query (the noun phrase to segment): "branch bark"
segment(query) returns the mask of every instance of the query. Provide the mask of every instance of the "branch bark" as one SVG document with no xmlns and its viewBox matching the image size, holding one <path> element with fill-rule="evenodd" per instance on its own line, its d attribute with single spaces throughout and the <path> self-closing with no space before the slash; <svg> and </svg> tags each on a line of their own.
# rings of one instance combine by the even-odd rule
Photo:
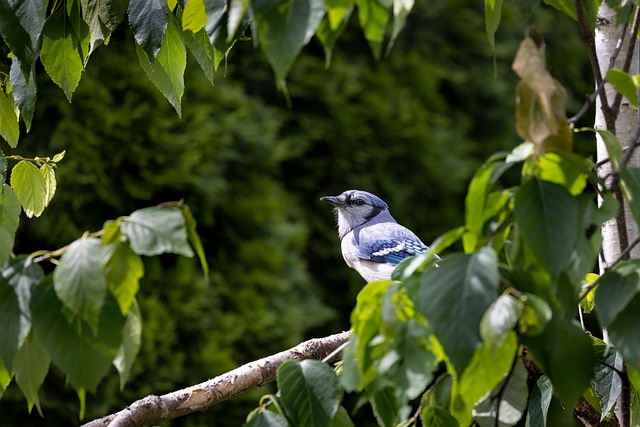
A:
<svg viewBox="0 0 640 427">
<path fill-rule="evenodd" d="M 198 411 L 202 411 L 224 400 L 275 380 L 278 367 L 286 360 L 298 360 L 311 359 L 322 360 L 330 356 L 329 361 L 337 359 L 340 354 L 337 350 L 349 340 L 350 331 L 325 337 L 306 341 L 290 349 L 247 364 L 205 382 L 195 385 L 160 396 L 150 395 L 133 403 L 126 408 L 116 413 L 86 423 L 81 427 L 107 427 L 140 426 L 158 423 Z"/>
</svg>

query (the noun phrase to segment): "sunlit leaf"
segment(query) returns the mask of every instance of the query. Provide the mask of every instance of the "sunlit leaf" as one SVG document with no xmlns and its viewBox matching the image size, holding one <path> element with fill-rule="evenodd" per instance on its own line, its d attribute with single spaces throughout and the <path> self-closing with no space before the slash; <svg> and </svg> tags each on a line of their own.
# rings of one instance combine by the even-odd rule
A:
<svg viewBox="0 0 640 427">
<path fill-rule="evenodd" d="M 0 398 L 1 398 L 5 390 L 6 390 L 10 383 L 12 378 L 12 374 L 9 371 L 4 365 L 0 359 Z"/>
<path fill-rule="evenodd" d="M 511 295 L 501 295 L 498 299 L 494 301 L 484 314 L 480 323 L 480 333 L 484 341 L 491 349 L 495 351 L 499 348 L 509 332 L 512 331 L 517 324 L 523 308 L 523 303 Z"/>
<path fill-rule="evenodd" d="M 5 139 L 11 148 L 15 148 L 18 144 L 19 134 L 18 117 L 16 114 L 16 107 L 13 98 L 0 89 L 0 136 Z"/>
<path fill-rule="evenodd" d="M 207 22 L 207 15 L 204 0 L 189 0 L 185 6 L 182 18 L 182 26 L 183 30 L 195 33 L 203 29 Z"/>
<path fill-rule="evenodd" d="M 45 163 L 40 167 L 40 171 L 43 177 L 45 184 L 45 207 L 50 203 L 54 196 L 57 186 L 55 171 L 49 163 Z"/>
<path fill-rule="evenodd" d="M 333 0 L 327 2 L 327 13 L 323 18 L 319 27 L 316 32 L 316 36 L 320 41 L 323 47 L 325 55 L 325 68 L 329 67 L 332 57 L 335 44 L 338 38 L 347 26 L 349 19 L 354 8 L 354 0 Z"/>
<path fill-rule="evenodd" d="M 618 92 L 628 99 L 635 109 L 638 109 L 638 90 L 640 86 L 640 75 L 635 75 L 633 76 L 621 70 L 614 68 L 608 70 L 606 77 L 607 82 L 613 85 Z"/>
<path fill-rule="evenodd" d="M 485 26 L 486 32 L 491 48 L 494 49 L 495 47 L 495 34 L 499 26 L 501 20 L 502 12 L 502 0 L 484 0 L 485 16 Z"/>
<path fill-rule="evenodd" d="M 387 25 L 389 21 L 391 13 L 391 2 L 381 2 L 377 0 L 354 0 L 357 6 L 359 22 L 375 58 L 379 60 Z"/>
<path fill-rule="evenodd" d="M 390 38 L 387 47 L 387 55 L 388 55 L 396 40 L 399 34 L 404 27 L 406 22 L 407 17 L 411 11 L 415 3 L 415 0 L 393 0 L 393 15 L 392 28 Z"/>
<path fill-rule="evenodd" d="M 10 183 L 25 213 L 29 217 L 40 216 L 45 208 L 47 200 L 47 184 L 41 172 L 33 163 L 22 160 L 15 165 L 12 170 Z"/>
<path fill-rule="evenodd" d="M 102 248 L 100 240 L 94 237 L 90 237 L 77 240 L 71 243 L 60 259 L 60 263 L 54 271 L 53 278 L 55 291 L 59 299 L 69 309 L 90 325 L 94 333 L 98 333 L 98 326 L 100 315 L 107 291 L 107 284 L 102 269 Z"/>
<path fill-rule="evenodd" d="M 141 258 L 130 247 L 128 243 L 112 243 L 102 247 L 102 263 L 104 275 L 109 290 L 116 299 L 123 315 L 127 315 L 138 291 L 140 278 L 144 275 L 144 267 Z"/>
<path fill-rule="evenodd" d="M 43 37 L 40 57 L 46 71 L 54 82 L 62 88 L 68 100 L 71 101 L 72 96 L 79 83 L 84 66 L 82 55 L 81 57 L 82 48 L 75 31 L 73 31 L 69 18 L 65 12 L 64 8 L 61 8 L 50 17 L 47 20 L 42 33 Z"/>
</svg>

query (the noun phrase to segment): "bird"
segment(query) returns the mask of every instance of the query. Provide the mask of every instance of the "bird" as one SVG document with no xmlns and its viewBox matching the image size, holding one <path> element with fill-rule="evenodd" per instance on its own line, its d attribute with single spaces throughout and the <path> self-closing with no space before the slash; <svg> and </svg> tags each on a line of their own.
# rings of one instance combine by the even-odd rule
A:
<svg viewBox="0 0 640 427">
<path fill-rule="evenodd" d="M 429 249 L 412 231 L 398 223 L 391 215 L 388 206 L 381 198 L 367 191 L 355 190 L 348 190 L 337 196 L 323 196 L 320 200 L 334 207 L 337 218 L 338 234 L 341 241 L 341 249 L 343 257 L 349 267 L 354 269 L 369 283 L 377 281 L 390 279 L 393 271 L 400 262 L 408 257 L 424 253 Z"/>
</svg>

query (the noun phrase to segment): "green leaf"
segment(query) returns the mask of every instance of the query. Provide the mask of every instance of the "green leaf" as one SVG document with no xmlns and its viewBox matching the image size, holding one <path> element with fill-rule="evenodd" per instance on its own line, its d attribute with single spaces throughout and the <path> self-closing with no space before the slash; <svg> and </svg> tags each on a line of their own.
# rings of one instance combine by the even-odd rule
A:
<svg viewBox="0 0 640 427">
<path fill-rule="evenodd" d="M 414 5 L 415 0 L 393 0 L 393 20 L 391 34 L 387 48 L 387 55 L 388 55 L 396 40 L 400 32 L 404 28 L 406 21 L 406 19 Z"/>
<path fill-rule="evenodd" d="M 575 320 L 565 318 L 560 313 L 554 312 L 551 320 L 542 333 L 534 337 L 523 336 L 523 343 L 528 346 L 533 358 L 550 378 L 555 391 L 566 407 L 573 407 L 585 390 L 589 387 L 590 381 L 593 376 L 593 369 L 595 362 L 595 353 L 589 337 L 580 327 Z"/>
<path fill-rule="evenodd" d="M 517 324 L 523 308 L 523 303 L 511 295 L 501 295 L 498 299 L 494 301 L 484 314 L 480 323 L 480 334 L 485 343 L 494 351 L 501 347 L 504 340 Z"/>
<path fill-rule="evenodd" d="M 599 317 L 605 326 L 611 325 L 618 317 L 640 290 L 637 285 L 640 280 L 640 266 L 639 261 L 623 261 L 612 271 L 607 272 L 601 276 L 599 285 L 594 298 Z"/>
<path fill-rule="evenodd" d="M 127 8 L 128 0 L 80 0 L 83 19 L 89 27 L 90 34 L 89 55 L 101 44 L 107 43 L 112 33 L 122 21 Z"/>
<path fill-rule="evenodd" d="M 149 57 L 145 52 L 142 47 L 136 45 L 136 51 L 141 65 L 148 77 L 164 95 L 174 108 L 179 116 L 181 116 L 181 99 L 184 92 L 184 73 L 186 66 L 186 50 L 181 31 L 178 27 L 172 14 L 169 14 L 168 24 L 166 28 L 166 34 L 154 62 L 150 62 Z"/>
<path fill-rule="evenodd" d="M 606 78 L 607 81 L 614 86 L 615 90 L 628 99 L 635 109 L 638 109 L 638 100 L 639 80 L 640 76 L 636 75 L 632 76 L 624 71 L 614 68 L 608 70 Z"/>
<path fill-rule="evenodd" d="M 420 419 L 423 426 L 438 427 L 459 427 L 459 425 L 455 418 L 447 411 L 441 407 L 429 404 L 426 404 L 423 408 L 420 414 Z"/>
<path fill-rule="evenodd" d="M 150 64 L 154 64 L 165 38 L 165 33 L 168 29 L 170 13 L 167 12 L 167 4 L 166 0 L 130 0 L 128 10 L 129 22 L 134 33 L 134 36 L 138 46 L 142 48 Z"/>
<path fill-rule="evenodd" d="M 532 294 L 524 294 L 523 304 L 518 327 L 520 334 L 527 336 L 535 336 L 541 334 L 544 329 L 551 319 L 552 317 L 552 310 L 548 303 L 544 299 Z"/>
<path fill-rule="evenodd" d="M 121 313 L 126 316 L 129 312 L 139 288 L 139 281 L 144 274 L 144 268 L 142 260 L 130 247 L 128 243 L 111 243 L 103 247 L 102 254 L 102 266 L 108 289 L 116 299 L 121 310 Z"/>
<path fill-rule="evenodd" d="M 55 193 L 57 185 L 55 174 L 55 171 L 49 163 L 45 163 L 40 167 L 40 171 L 43 177 L 45 184 L 45 208 L 51 201 Z"/>
<path fill-rule="evenodd" d="M 238 31 L 241 27 L 241 25 L 247 14 L 247 9 L 249 4 L 249 0 L 229 0 L 229 6 L 227 22 L 227 32 L 228 36 L 227 41 L 232 41 L 236 36 Z"/>
<path fill-rule="evenodd" d="M 499 26 L 501 20 L 502 10 L 502 0 L 484 0 L 485 12 L 485 27 L 490 47 L 494 50 L 495 48 L 495 34 Z"/>
<path fill-rule="evenodd" d="M 14 235 L 10 233 L 7 229 L 0 227 L 0 265 L 4 265 L 9 258 L 13 249 L 14 243 Z"/>
<path fill-rule="evenodd" d="M 11 148 L 16 148 L 19 137 L 19 132 L 18 117 L 16 114 L 16 106 L 12 97 L 0 89 L 0 136 L 5 139 Z"/>
<path fill-rule="evenodd" d="M 31 328 L 31 311 L 29 307 L 33 286 L 43 279 L 44 274 L 40 266 L 27 257 L 22 256 L 12 260 L 4 266 L 0 280 L 0 328 L 3 332 L 0 336 L 0 360 L 6 367 L 12 367 L 16 353 L 22 346 Z"/>
<path fill-rule="evenodd" d="M 121 243 L 122 239 L 122 234 L 120 228 L 122 222 L 124 218 L 119 218 L 115 220 L 108 220 L 104 223 L 102 231 L 103 231 L 101 243 L 102 242 L 103 247 L 110 244 L 116 244 Z"/>
<path fill-rule="evenodd" d="M 325 55 L 325 68 L 329 67 L 332 57 L 334 47 L 337 40 L 347 26 L 352 12 L 354 8 L 354 0 L 333 0 L 326 3 L 327 9 L 327 13 L 323 18 L 316 34 L 323 47 Z"/>
<path fill-rule="evenodd" d="M 131 369 L 141 346 L 142 318 L 139 307 L 136 300 L 134 300 L 129 311 L 122 333 L 122 342 L 113 363 L 118 371 L 120 379 L 120 388 L 122 392 L 129 377 Z"/>
<path fill-rule="evenodd" d="M 244 424 L 244 427 L 290 427 L 290 425 L 284 417 L 268 410 L 262 410 Z"/>
<path fill-rule="evenodd" d="M 346 409 L 342 406 L 340 406 L 336 414 L 331 422 L 330 427 L 355 427 L 355 426 L 348 413 Z"/>
<path fill-rule="evenodd" d="M 599 361 L 595 366 L 595 374 L 592 380 L 592 384 L 596 394 L 600 397 L 601 415 L 600 422 L 607 416 L 617 401 L 622 389 L 622 383 L 619 375 L 616 371 L 620 372 L 623 368 L 623 361 L 622 357 L 618 351 L 597 338 L 593 338 L 596 351 L 596 355 Z"/>
<path fill-rule="evenodd" d="M 636 293 L 634 297 L 620 313 L 612 323 L 604 324 L 607 328 L 611 342 L 623 356 L 625 362 L 636 369 L 640 369 L 640 338 L 637 327 L 640 323 L 640 293 Z M 598 298 L 598 293 L 595 297 Z"/>
<path fill-rule="evenodd" d="M 470 253 L 476 249 L 483 233 L 485 218 L 490 191 L 493 186 L 506 170 L 512 167 L 513 163 L 506 163 L 500 159 L 490 159 L 477 171 L 470 183 L 465 200 L 465 225 L 468 231 L 463 237 L 463 243 L 465 252 Z"/>
<path fill-rule="evenodd" d="M 42 33 L 43 37 L 40 57 L 46 71 L 54 82 L 62 88 L 68 100 L 71 101 L 72 96 L 79 83 L 84 66 L 83 59 L 81 55 L 82 47 L 68 17 L 63 8 L 60 9 L 48 18 Z"/>
<path fill-rule="evenodd" d="M 576 10 L 575 7 L 575 3 L 571 0 L 544 0 L 544 3 L 551 6 L 564 13 L 571 17 L 572 19 L 577 20 Z"/>
<path fill-rule="evenodd" d="M 564 187 L 574 196 L 582 193 L 586 186 L 588 175 L 591 171 L 593 167 L 590 161 L 581 156 L 567 152 L 560 151 L 558 152 L 547 152 L 540 156 L 535 164 L 538 169 L 537 177 L 542 180 L 558 184 Z"/>
<path fill-rule="evenodd" d="M 4 229 L 13 237 L 18 227 L 21 208 L 20 203 L 15 192 L 9 185 L 3 183 L 0 187 L 2 191 L 0 201 L 0 228 Z"/>
<path fill-rule="evenodd" d="M 29 132 L 33 116 L 35 109 L 37 93 L 37 84 L 35 74 L 35 62 L 33 62 L 30 70 L 26 73 L 23 73 L 19 58 L 15 55 L 12 59 L 10 71 L 10 81 L 14 100 L 17 107 L 22 118 L 25 123 L 27 132 Z"/>
<path fill-rule="evenodd" d="M 46 2 L 42 1 L 22 0 L 0 0 L 0 34 L 11 51 L 19 60 L 23 72 L 25 76 L 29 75 L 35 61 L 38 43 L 46 17 Z"/>
<path fill-rule="evenodd" d="M 618 139 L 615 134 L 607 130 L 597 130 L 597 132 L 600 136 L 606 147 L 610 162 L 612 167 L 614 171 L 618 171 L 619 169 L 620 162 L 623 157 L 624 152 L 623 151 L 622 145 Z"/>
<path fill-rule="evenodd" d="M 35 404 L 39 412 L 42 416 L 38 395 L 38 391 L 44 381 L 49 368 L 50 362 L 49 354 L 43 344 L 39 339 L 36 333 L 30 333 L 17 354 L 13 367 L 15 374 L 16 382 L 27 400 L 29 413 Z"/>
<path fill-rule="evenodd" d="M 15 165 L 12 170 L 10 183 L 27 216 L 29 217 L 40 216 L 46 207 L 47 195 L 46 183 L 42 174 L 39 170 L 33 163 L 22 160 Z"/>
<path fill-rule="evenodd" d="M 498 426 L 503 427 L 516 425 L 523 415 L 527 404 L 528 395 L 527 378 L 527 371 L 519 358 L 514 365 L 513 369 L 509 375 L 491 392 L 481 401 L 476 405 L 473 411 L 473 417 L 480 427 L 491 427 Z M 506 380 L 506 386 L 503 384 Z"/>
<path fill-rule="evenodd" d="M 440 262 L 438 268 L 427 269 L 422 275 L 418 287 L 407 285 L 409 294 L 417 309 L 425 316 L 458 373 L 463 372 L 476 350 L 482 343 L 478 325 L 484 313 L 496 297 L 499 281 L 497 256 L 494 250 L 486 246 L 470 255 L 456 254 L 446 257 Z"/>
<path fill-rule="evenodd" d="M 571 253 L 578 238 L 578 230 L 575 219 L 579 213 L 577 200 L 562 186 L 537 179 L 533 179 L 520 187 L 516 196 L 515 205 L 515 213 L 516 221 L 527 245 L 534 254 L 537 260 L 554 275 L 559 274 L 569 262 Z"/>
<path fill-rule="evenodd" d="M 71 243 L 61 258 L 59 264 L 53 273 L 54 288 L 58 297 L 68 309 L 88 323 L 97 334 L 100 315 L 107 291 L 107 284 L 102 269 L 102 249 L 100 240 L 92 237 L 78 239 Z"/>
<path fill-rule="evenodd" d="M 6 390 L 10 383 L 12 378 L 12 374 L 9 371 L 4 365 L 0 359 L 0 398 L 1 398 L 5 390 Z"/>
<path fill-rule="evenodd" d="M 191 212 L 189 206 L 181 202 L 180 206 L 184 218 L 189 240 L 199 259 L 205 278 L 207 280 L 209 273 L 209 267 L 201 240 L 196 230 L 197 223 Z"/>
<path fill-rule="evenodd" d="M 309 359 L 298 362 L 287 360 L 279 368 L 277 374 L 277 381 L 280 394 L 280 401 L 287 416 L 294 425 L 317 426 L 328 426 L 336 413 L 340 402 L 340 394 L 338 378 L 332 368 L 319 361 Z"/>
<path fill-rule="evenodd" d="M 640 168 L 625 167 L 620 172 L 621 179 L 629 191 L 623 191 L 624 196 L 627 201 L 633 217 L 637 224 L 640 224 L 640 195 L 640 172 Z"/>
<path fill-rule="evenodd" d="M 547 416 L 553 393 L 553 389 L 550 378 L 543 374 L 536 382 L 535 386 L 531 392 L 527 409 L 527 414 L 525 427 L 546 427 L 547 423 Z"/>
<path fill-rule="evenodd" d="M 461 425 L 468 425 L 471 420 L 472 410 L 478 401 L 498 384 L 510 370 L 518 347 L 515 332 L 510 331 L 506 336 L 501 346 L 493 348 L 486 343 L 482 344 L 474 354 L 469 364 L 460 377 L 458 393 L 459 397 L 453 406 L 452 413 L 457 418 Z"/>
<path fill-rule="evenodd" d="M 182 27 L 184 31 L 189 31 L 196 33 L 204 28 L 207 23 L 207 15 L 204 0 L 189 0 L 185 6 L 182 18 Z"/>
<path fill-rule="evenodd" d="M 360 25 L 369 44 L 373 54 L 376 59 L 380 58 L 381 48 L 383 43 L 387 25 L 389 21 L 391 12 L 390 8 L 391 2 L 384 2 L 388 4 L 383 4 L 377 0 L 355 0 L 358 10 L 358 14 Z"/>
<path fill-rule="evenodd" d="M 208 19 L 205 30 L 213 47 L 213 57 L 214 65 L 216 69 L 220 63 L 226 56 L 236 40 L 235 36 L 227 33 L 228 24 L 227 3 L 225 0 L 207 0 L 205 3 Z M 238 33 L 238 38 L 242 35 Z"/>
<path fill-rule="evenodd" d="M 68 311 L 57 298 L 52 286 L 50 277 L 44 280 L 34 289 L 31 307 L 35 331 L 47 349 L 53 363 L 65 373 L 70 384 L 78 391 L 80 396 L 83 388 L 94 393 L 99 382 L 108 372 L 121 344 L 123 327 L 126 319 L 121 315 L 116 302 L 111 298 L 107 298 L 100 315 L 98 332 L 96 336 L 90 327 L 80 319 L 74 316 L 70 317 Z"/>
<path fill-rule="evenodd" d="M 163 253 L 173 253 L 191 257 L 193 253 L 188 243 L 188 236 L 184 218 L 181 210 L 173 207 L 151 207 L 135 211 L 123 220 L 121 226 L 122 233 L 127 237 L 134 252 L 140 255 L 154 256 Z"/>
<path fill-rule="evenodd" d="M 371 405 L 376 419 L 381 427 L 393 427 L 397 425 L 400 415 L 400 408 L 393 387 L 386 387 L 375 392 L 369 399 Z"/>
<path fill-rule="evenodd" d="M 285 79 L 295 59 L 303 48 L 315 33 L 325 12 L 324 0 L 251 0 L 254 23 L 257 28 L 257 38 L 262 50 L 269 61 L 275 73 L 277 86 L 281 88 L 285 88 Z"/>
</svg>

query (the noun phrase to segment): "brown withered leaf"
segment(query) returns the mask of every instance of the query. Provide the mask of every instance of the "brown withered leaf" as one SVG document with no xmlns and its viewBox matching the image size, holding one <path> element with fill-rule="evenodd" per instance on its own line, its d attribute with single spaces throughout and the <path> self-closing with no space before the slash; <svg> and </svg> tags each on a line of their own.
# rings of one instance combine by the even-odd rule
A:
<svg viewBox="0 0 640 427">
<path fill-rule="evenodd" d="M 553 78 L 546 68 L 545 51 L 544 43 L 539 48 L 530 37 L 526 36 L 521 43 L 513 63 L 512 68 L 521 79 L 517 87 L 516 117 L 517 121 L 516 129 L 519 136 L 534 143 L 536 155 L 547 150 L 561 150 L 572 151 L 573 143 L 573 134 L 567 122 L 566 112 L 566 91 L 558 81 Z"/>
</svg>

